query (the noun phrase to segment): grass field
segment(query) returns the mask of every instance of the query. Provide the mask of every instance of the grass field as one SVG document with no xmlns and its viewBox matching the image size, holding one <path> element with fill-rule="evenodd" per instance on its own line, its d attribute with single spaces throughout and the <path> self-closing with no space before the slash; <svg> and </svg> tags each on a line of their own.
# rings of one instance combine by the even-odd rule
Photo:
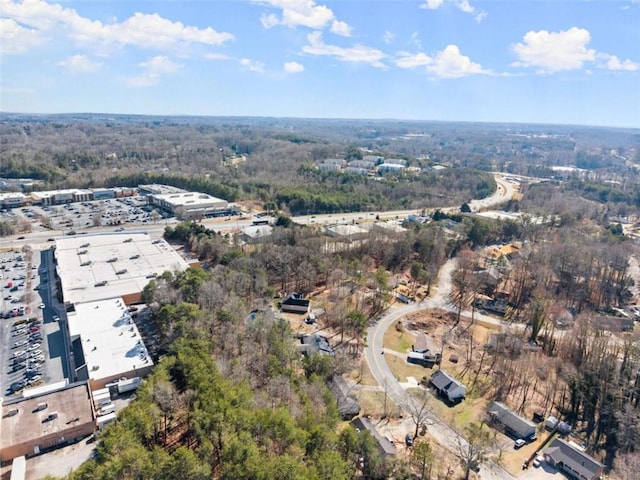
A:
<svg viewBox="0 0 640 480">
<path fill-rule="evenodd" d="M 405 353 L 411 350 L 412 345 L 415 343 L 415 335 L 405 331 L 398 331 L 396 328 L 398 322 L 394 322 L 385 333 L 383 343 L 384 347 L 398 352 Z"/>
</svg>

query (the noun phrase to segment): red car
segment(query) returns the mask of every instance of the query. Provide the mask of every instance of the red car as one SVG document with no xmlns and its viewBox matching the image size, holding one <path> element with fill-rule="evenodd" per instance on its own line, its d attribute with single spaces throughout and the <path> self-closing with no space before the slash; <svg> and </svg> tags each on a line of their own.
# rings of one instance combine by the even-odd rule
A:
<svg viewBox="0 0 640 480">
<path fill-rule="evenodd" d="M 29 332 L 32 333 L 38 332 L 40 329 L 40 327 L 38 326 L 34 326 L 29 328 Z"/>
</svg>

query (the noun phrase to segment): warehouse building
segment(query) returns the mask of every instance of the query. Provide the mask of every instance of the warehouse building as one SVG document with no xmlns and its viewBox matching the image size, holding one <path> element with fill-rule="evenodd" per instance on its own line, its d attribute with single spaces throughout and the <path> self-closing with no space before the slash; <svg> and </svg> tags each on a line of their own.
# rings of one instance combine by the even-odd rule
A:
<svg viewBox="0 0 640 480">
<path fill-rule="evenodd" d="M 152 371 L 153 363 L 138 330 L 121 298 L 113 298 L 99 301 L 76 304 L 73 311 L 67 313 L 68 326 L 75 373 L 77 381 L 88 380 L 92 390 L 102 388 L 108 383 L 123 377 L 127 378 L 145 376 Z"/>
<path fill-rule="evenodd" d="M 57 263 L 57 272 L 61 282 L 64 302 L 68 305 L 122 297 L 126 304 L 139 303 L 144 288 L 152 279 L 166 271 L 181 272 L 189 267 L 188 263 L 163 240 L 152 240 L 147 233 L 114 233 L 98 235 L 57 238 L 55 255 Z"/>
<path fill-rule="evenodd" d="M 20 456 L 36 455 L 52 448 L 74 442 L 89 435 L 95 430 L 96 424 L 88 384 L 71 384 L 62 388 L 18 400 L 2 405 L 2 416 L 0 420 L 0 461 L 4 462 Z"/>
<path fill-rule="evenodd" d="M 155 194 L 148 195 L 148 202 L 152 205 L 156 206 L 180 219 L 190 219 L 235 214 L 239 211 L 239 207 L 231 204 L 225 200 L 214 197 L 205 193 L 193 192 L 177 192 L 173 193 Z"/>
</svg>

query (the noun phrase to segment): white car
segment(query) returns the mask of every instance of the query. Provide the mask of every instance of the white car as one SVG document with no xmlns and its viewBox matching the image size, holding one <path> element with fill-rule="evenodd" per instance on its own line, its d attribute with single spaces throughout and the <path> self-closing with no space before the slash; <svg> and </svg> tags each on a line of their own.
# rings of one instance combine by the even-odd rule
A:
<svg viewBox="0 0 640 480">
<path fill-rule="evenodd" d="M 14 354 L 12 355 L 16 358 L 22 357 L 26 355 L 26 351 L 22 350 L 12 353 Z"/>
<path fill-rule="evenodd" d="M 45 308 L 45 304 L 43 303 L 41 303 L 38 308 L 40 309 L 44 309 Z"/>
<path fill-rule="evenodd" d="M 20 340 L 16 342 L 15 342 L 14 346 L 17 347 L 19 347 L 27 344 L 29 342 L 26 340 Z"/>
</svg>

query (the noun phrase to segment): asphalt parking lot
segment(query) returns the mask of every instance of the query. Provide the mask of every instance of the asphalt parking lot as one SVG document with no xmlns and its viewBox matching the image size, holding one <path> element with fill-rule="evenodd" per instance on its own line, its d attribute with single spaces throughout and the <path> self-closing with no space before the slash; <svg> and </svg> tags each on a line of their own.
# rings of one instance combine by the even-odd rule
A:
<svg viewBox="0 0 640 480">
<path fill-rule="evenodd" d="M 53 318 L 59 315 L 53 302 L 55 298 L 50 286 L 53 282 L 48 279 L 51 273 L 46 266 L 39 266 L 42 260 L 48 261 L 48 252 L 19 252 L 11 251 L 0 254 L 0 262 L 6 258 L 12 259 L 0 265 L 11 264 L 11 270 L 1 270 L 9 273 L 12 280 L 3 277 L 3 314 L 0 320 L 0 389 L 7 400 L 20 393 L 24 387 L 32 387 L 64 379 L 65 352 L 64 341 L 59 323 Z M 8 301 L 6 292 L 14 289 L 7 284 L 24 281 L 24 286 L 13 292 L 18 302 L 12 303 L 14 298 Z"/>
<path fill-rule="evenodd" d="M 146 203 L 146 198 L 142 196 L 133 196 L 133 197 L 106 199 L 51 206 L 32 206 L 9 210 L 2 215 L 16 216 L 30 223 L 33 231 L 52 230 L 60 230 L 69 235 L 73 235 L 78 231 L 100 226 L 115 226 L 153 223 L 168 217 Z"/>
</svg>

